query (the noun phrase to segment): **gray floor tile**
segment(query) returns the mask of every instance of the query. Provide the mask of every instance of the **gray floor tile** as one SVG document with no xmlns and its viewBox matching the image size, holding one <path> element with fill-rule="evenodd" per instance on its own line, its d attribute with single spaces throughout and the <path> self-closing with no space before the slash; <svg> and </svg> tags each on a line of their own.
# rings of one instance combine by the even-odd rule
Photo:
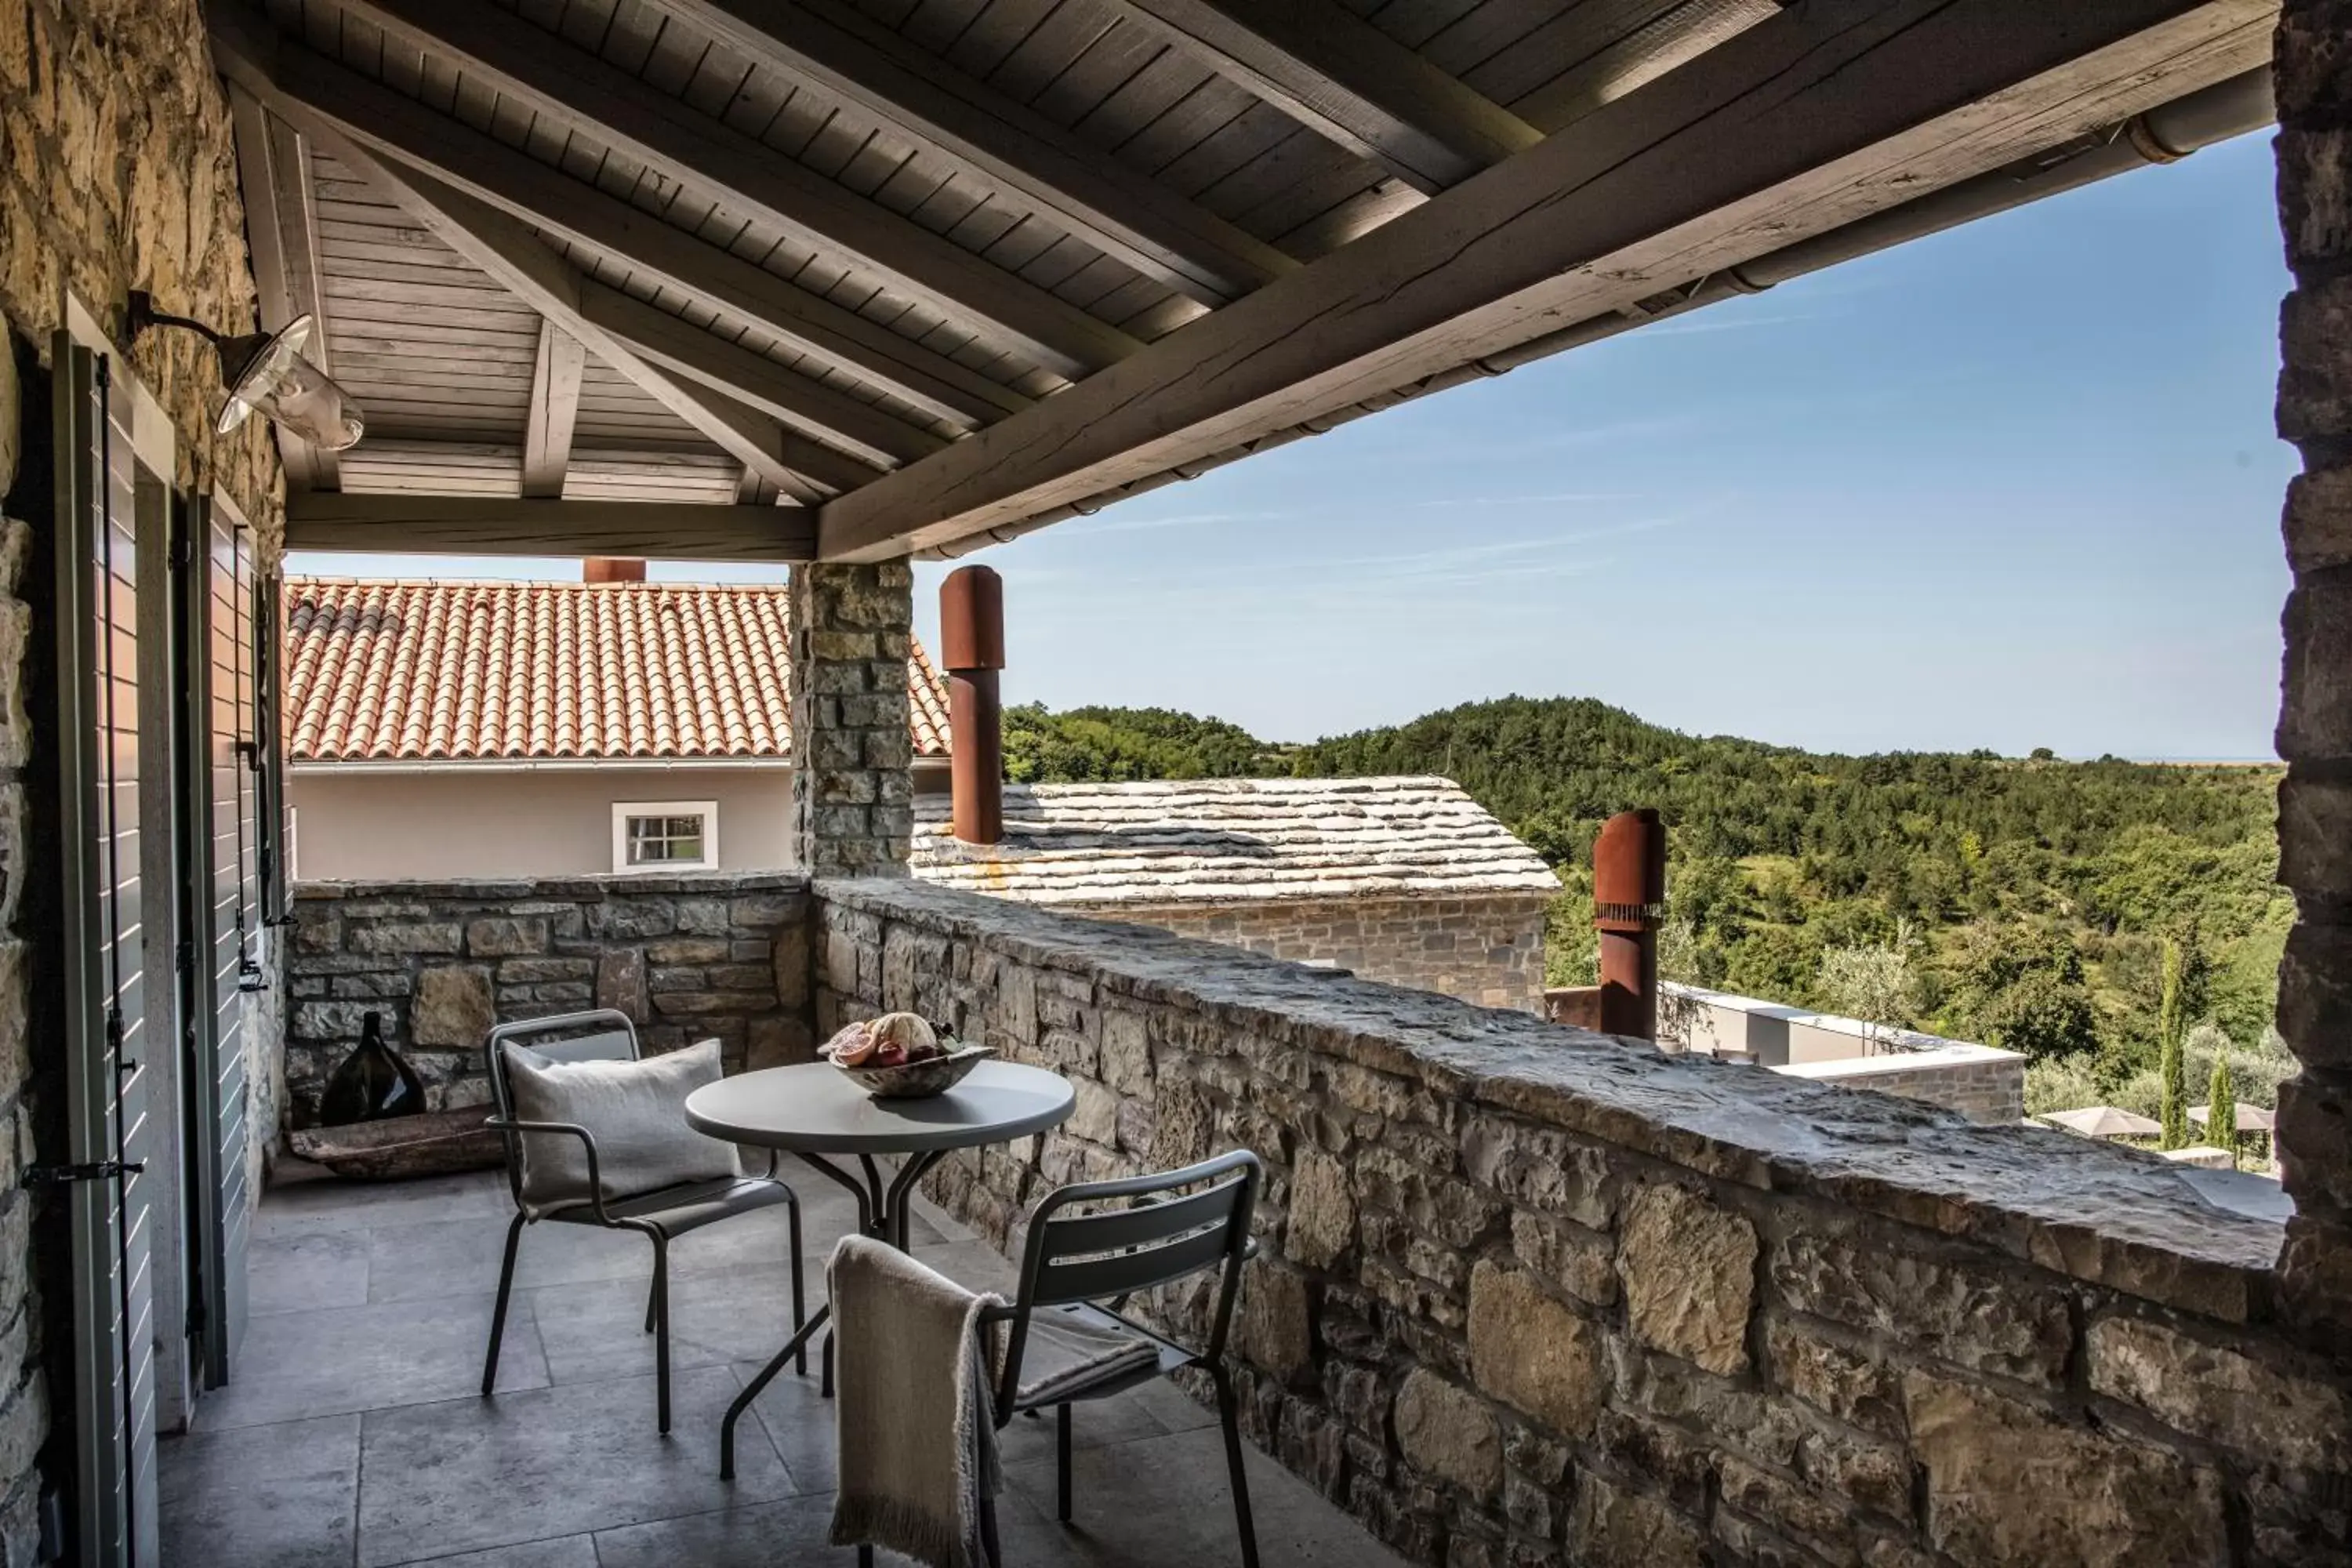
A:
<svg viewBox="0 0 2352 1568">
<path fill-rule="evenodd" d="M 268 1314 L 253 1317 L 228 1387 L 205 1395 L 196 1405 L 194 1427 L 205 1431 L 434 1401 L 478 1393 L 493 1298 L 483 1295 L 436 1300 L 427 1310 L 407 1303 Z M 499 1374 L 502 1391 L 544 1387 L 549 1381 L 528 1301 L 518 1301 L 510 1310 Z"/>
<path fill-rule="evenodd" d="M 719 1273 L 674 1275 L 669 1284 L 672 1368 L 766 1359 L 792 1336 L 791 1271 L 781 1266 Z M 552 1383 L 562 1384 L 653 1373 L 656 1365 L 655 1339 L 643 1331 L 649 1282 L 633 1279 L 544 1287 L 529 1292 Z M 803 1266 L 806 1310 L 814 1312 L 825 1299 L 822 1268 L 813 1260 Z"/>
<path fill-rule="evenodd" d="M 513 1210 L 505 1173 L 499 1170 L 382 1182 L 343 1180 L 294 1160 L 282 1163 L 300 1169 L 303 1179 L 274 1179 L 257 1215 L 253 1232 L 257 1237 L 318 1229 L 365 1229 L 379 1225 L 464 1217 L 502 1217 Z"/>
<path fill-rule="evenodd" d="M 704 1367 L 676 1373 L 673 1381 L 674 1426 L 667 1438 L 656 1432 L 652 1378 L 574 1385 L 369 1413 L 362 1421 L 359 1563 L 368 1568 L 435 1553 L 451 1553 L 697 1513 L 791 1495 L 798 1489 L 761 1432 L 750 1422 L 740 1430 L 734 1482 L 717 1479 L 719 1420 L 740 1385 L 727 1368 Z"/>
<path fill-rule="evenodd" d="M 237 1564 L 243 1568 L 344 1568 L 352 1560 L 359 1465 L 360 1417 L 341 1415 L 224 1432 L 165 1437 L 159 1442 L 159 1496 L 163 1560 L 173 1564 Z"/>
<path fill-rule="evenodd" d="M 1238 1563 L 1239 1548 L 1221 1432 L 1208 1428 L 1081 1450 L 1074 1453 L 1074 1511 L 1067 1539 L 1079 1562 L 1091 1565 Z M 1319 1494 L 1253 1447 L 1245 1447 L 1245 1463 L 1262 1559 L 1266 1563 L 1347 1568 L 1404 1568 L 1399 1560 Z M 1055 1507 L 1055 1468 L 1049 1459 L 1006 1467 L 1007 1485 L 1044 1512 Z"/>
<path fill-rule="evenodd" d="M 602 1532 L 596 1538 L 601 1568 L 797 1568 L 856 1563 L 855 1548 L 827 1545 L 834 1499 L 828 1493 Z M 1057 1527 L 1019 1496 L 1008 1495 L 999 1500 L 1000 1540 L 1008 1568 L 1078 1568 L 1084 1560 L 1075 1555 Z M 877 1552 L 877 1563 L 893 1568 L 909 1562 L 898 1553 Z"/>
<path fill-rule="evenodd" d="M 364 1305 L 367 1301 L 368 1247 L 365 1231 L 337 1228 L 278 1232 L 252 1237 L 247 1248 L 249 1311 L 259 1313 Z"/>
<path fill-rule="evenodd" d="M 430 1563 L 433 1568 L 600 1568 L 593 1536 L 578 1534 L 557 1539 L 429 1558 L 411 1559 L 414 1564 Z"/>
</svg>

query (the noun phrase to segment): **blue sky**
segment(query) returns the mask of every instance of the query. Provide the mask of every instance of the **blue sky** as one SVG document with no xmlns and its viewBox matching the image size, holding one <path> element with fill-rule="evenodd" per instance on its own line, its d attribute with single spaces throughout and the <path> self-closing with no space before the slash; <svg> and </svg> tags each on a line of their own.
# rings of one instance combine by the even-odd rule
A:
<svg viewBox="0 0 2352 1568">
<path fill-rule="evenodd" d="M 2280 495 L 2295 460 L 2271 430 L 2277 303 L 2284 289 L 2267 134 L 2252 136 L 1377 416 L 983 553 L 1006 579 L 1009 700 L 1171 706 L 1230 719 L 1269 739 L 1308 740 L 1506 693 L 1595 696 L 1675 728 L 1845 751 L 2053 747 L 2064 755 L 2248 758 L 2271 755 L 2285 571 L 2276 533 Z M 571 576 L 570 564 L 297 556 L 295 570 Z M 938 567 L 918 568 L 918 627 L 935 624 Z"/>
</svg>

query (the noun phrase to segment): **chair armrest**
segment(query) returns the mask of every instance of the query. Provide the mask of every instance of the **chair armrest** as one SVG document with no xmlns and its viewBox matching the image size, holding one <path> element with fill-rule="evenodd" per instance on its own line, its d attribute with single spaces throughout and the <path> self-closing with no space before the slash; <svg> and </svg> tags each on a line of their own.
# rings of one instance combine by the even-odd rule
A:
<svg viewBox="0 0 2352 1568">
<path fill-rule="evenodd" d="M 577 1124 L 531 1121 L 493 1117 L 486 1120 L 484 1125 L 505 1133 L 565 1134 L 578 1138 L 585 1151 L 590 1200 L 599 1224 L 610 1226 L 615 1224 L 604 1208 L 598 1156 L 593 1139 L 589 1130 Z"/>
</svg>

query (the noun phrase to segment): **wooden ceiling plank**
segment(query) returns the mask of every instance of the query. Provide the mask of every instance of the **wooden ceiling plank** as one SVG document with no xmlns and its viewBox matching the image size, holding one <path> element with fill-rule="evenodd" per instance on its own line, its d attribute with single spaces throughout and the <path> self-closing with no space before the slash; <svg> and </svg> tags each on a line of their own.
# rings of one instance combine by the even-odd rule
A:
<svg viewBox="0 0 2352 1568">
<path fill-rule="evenodd" d="M 245 47 L 276 58 L 254 62 L 279 91 L 332 121 L 347 137 L 402 159 L 539 228 L 767 331 L 787 343 L 967 429 L 1029 406 L 1033 400 L 950 357 L 619 198 L 298 47 L 261 37 Z M 407 233 L 438 249 L 429 232 L 405 227 L 364 230 L 371 237 Z M 385 221 L 414 222 L 396 209 L 373 208 Z"/>
<path fill-rule="evenodd" d="M 1541 132 L 1332 0 L 1111 0 L 1118 11 L 1153 27 L 1216 71 L 1325 137 L 1390 171 L 1425 194 L 1439 192 L 1541 141 Z"/>
<path fill-rule="evenodd" d="M 569 464 L 579 408 L 585 353 L 582 343 L 551 321 L 542 321 L 532 376 L 520 481 L 521 496 L 530 499 L 561 498 Z"/>
<path fill-rule="evenodd" d="M 791 76 L 800 77 L 1027 201 L 1047 219 L 1146 276 L 1212 307 L 1227 301 L 1297 268 L 1294 258 L 1089 145 L 1034 109 L 964 74 L 847 6 L 823 0 L 764 5 L 750 0 L 671 0 L 669 9 L 738 55 Z"/>
<path fill-rule="evenodd" d="M 900 288 L 985 332 L 1018 345 L 1040 363 L 1074 381 L 1129 355 L 1140 346 L 1121 331 L 972 254 L 600 58 L 478 0 L 344 0 L 345 6 L 422 47 L 459 63 L 467 73 L 688 187 L 703 190 L 895 281 Z"/>
<path fill-rule="evenodd" d="M 819 437 L 866 453 L 877 469 L 919 458 L 946 446 L 945 440 L 797 372 L 763 354 L 714 335 L 678 317 L 595 281 L 583 279 L 579 289 L 583 314 L 630 347 L 641 358 L 737 397 Z"/>
<path fill-rule="evenodd" d="M 1643 26 L 1517 103 L 1514 109 L 1549 134 L 1558 132 L 1605 103 L 1616 100 L 1779 13 L 1779 0 L 1689 0 Z"/>
<path fill-rule="evenodd" d="M 707 562 L 796 563 L 813 559 L 814 522 L 805 507 L 401 494 L 328 495 L 315 493 L 289 497 L 285 539 L 288 549 L 487 555 L 591 554 Z"/>
<path fill-rule="evenodd" d="M 1790 243 L 2104 126 L 2266 59 L 2275 8 L 2265 0 L 1809 0 L 1582 119 L 1574 135 L 1554 138 L 1246 299 L 1211 314 L 1082 385 L 822 508 L 821 551 L 825 559 L 884 560 L 1032 518 L 1340 411 Z"/>
</svg>

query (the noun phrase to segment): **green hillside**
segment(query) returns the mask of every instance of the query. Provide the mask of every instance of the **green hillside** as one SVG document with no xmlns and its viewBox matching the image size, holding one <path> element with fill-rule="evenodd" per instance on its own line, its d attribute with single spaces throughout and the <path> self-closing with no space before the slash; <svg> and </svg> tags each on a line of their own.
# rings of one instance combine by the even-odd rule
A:
<svg viewBox="0 0 2352 1568">
<path fill-rule="evenodd" d="M 1869 996 L 1885 1019 L 2021 1049 L 2110 1098 L 2138 1100 L 2155 1066 L 2164 946 L 2181 947 L 2183 1016 L 2193 1024 L 2191 1072 L 2228 1041 L 2248 1098 L 2263 1104 L 2281 1067 L 2266 1033 L 2291 902 L 2273 883 L 2275 769 L 2003 758 L 1989 752 L 1845 756 L 1675 732 L 1595 700 L 1507 698 L 1295 748 L 1263 744 L 1233 725 L 1164 710 L 1021 709 L 1008 715 L 1008 770 L 1016 780 L 1437 773 L 1455 779 L 1554 864 L 1564 880 L 1549 959 L 1556 984 L 1590 979 L 1589 852 L 1599 822 L 1621 808 L 1656 805 L 1670 826 L 1672 920 L 1664 961 L 1675 977 L 1784 1002 L 1857 1012 Z"/>
</svg>

